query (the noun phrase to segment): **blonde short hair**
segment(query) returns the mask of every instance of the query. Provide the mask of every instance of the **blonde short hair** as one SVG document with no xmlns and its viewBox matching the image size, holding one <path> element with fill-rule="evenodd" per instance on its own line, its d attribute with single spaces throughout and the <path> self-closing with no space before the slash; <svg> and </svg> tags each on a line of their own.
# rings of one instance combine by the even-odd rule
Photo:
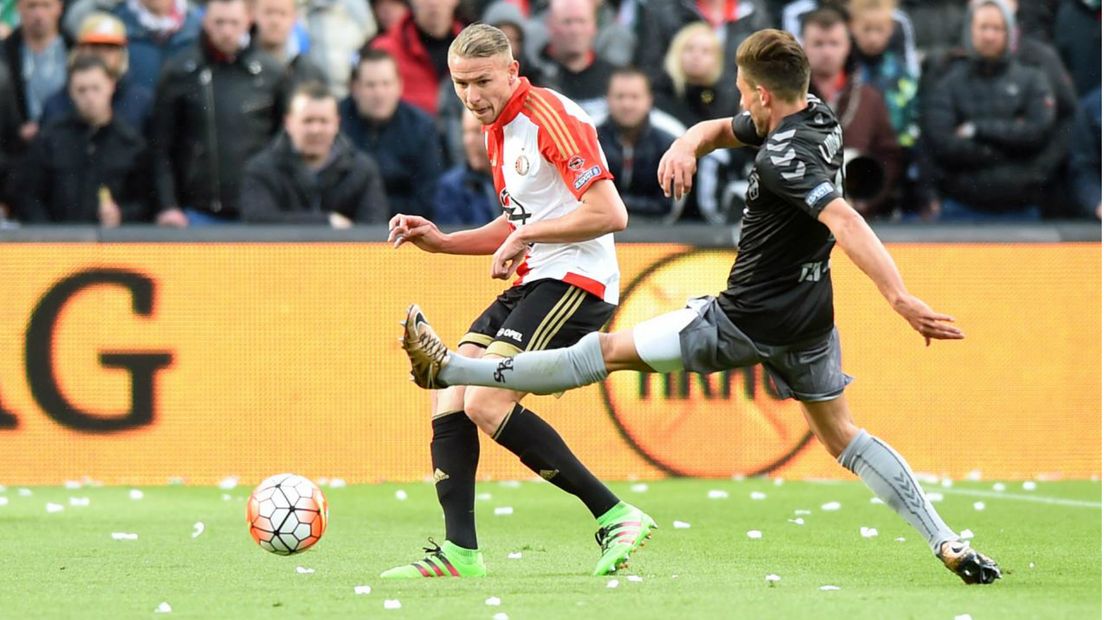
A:
<svg viewBox="0 0 1104 620">
<path fill-rule="evenodd" d="M 448 55 L 463 58 L 487 58 L 501 55 L 506 56 L 509 60 L 513 60 L 512 50 L 508 39 L 503 31 L 496 27 L 485 24 L 477 23 L 465 27 L 457 36 L 449 47 Z"/>
<path fill-rule="evenodd" d="M 707 78 L 708 84 L 716 84 L 723 74 L 724 62 L 722 44 L 710 25 L 705 22 L 693 22 L 680 29 L 672 40 L 664 59 L 664 70 L 671 79 L 676 94 L 681 97 L 685 93 L 686 85 L 686 76 L 681 64 L 681 56 L 684 49 L 691 39 L 700 34 L 708 36 L 714 44 L 715 55 L 714 69 Z"/>
<path fill-rule="evenodd" d="M 853 15 L 870 11 L 887 11 L 891 12 L 897 9 L 898 5 L 897 0 L 850 0 L 848 7 L 849 14 Z"/>
</svg>

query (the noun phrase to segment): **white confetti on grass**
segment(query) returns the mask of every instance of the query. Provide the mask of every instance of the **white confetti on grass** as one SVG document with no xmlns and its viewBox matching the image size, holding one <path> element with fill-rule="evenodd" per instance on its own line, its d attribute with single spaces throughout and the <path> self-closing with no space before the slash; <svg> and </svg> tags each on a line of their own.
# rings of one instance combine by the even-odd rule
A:
<svg viewBox="0 0 1104 620">
<path fill-rule="evenodd" d="M 347 487 L 347 483 L 344 479 L 340 478 L 332 478 L 329 483 L 329 487 L 333 489 L 342 488 Z"/>
<path fill-rule="evenodd" d="M 476 494 L 476 501 L 490 501 L 492 498 L 492 494 L 488 492 L 484 492 Z"/>
<path fill-rule="evenodd" d="M 402 489 L 396 490 L 394 495 L 396 500 L 400 501 L 404 501 L 408 499 L 408 495 L 406 491 Z"/>
<path fill-rule="evenodd" d="M 81 482 L 74 480 L 66 480 L 64 483 L 64 488 L 68 490 L 75 490 L 81 488 Z"/>
<path fill-rule="evenodd" d="M 509 620 L 509 616 L 506 613 L 500 612 L 493 615 L 492 620 Z"/>
<path fill-rule="evenodd" d="M 801 526 L 805 524 L 805 520 L 801 517 L 799 517 L 792 519 L 788 519 L 788 522 Z"/>
<path fill-rule="evenodd" d="M 954 484 L 952 479 L 945 477 L 940 481 L 940 485 L 944 488 L 951 488 Z"/>
<path fill-rule="evenodd" d="M 649 487 L 646 483 L 635 483 L 630 486 L 630 490 L 635 493 L 644 493 L 648 491 Z"/>
<path fill-rule="evenodd" d="M 133 541 L 138 539 L 138 533 L 118 532 L 111 533 L 111 539 L 118 541 Z"/>
<path fill-rule="evenodd" d="M 90 505 L 90 498 L 86 497 L 69 497 L 69 505 L 76 507 L 86 507 Z"/>
<path fill-rule="evenodd" d="M 821 510 L 826 511 L 838 511 L 841 507 L 841 503 L 837 501 L 832 501 L 821 505 Z"/>
<path fill-rule="evenodd" d="M 880 504 L 884 504 L 884 501 L 877 497 L 871 497 L 870 499 L 870 503 L 876 505 Z"/>
<path fill-rule="evenodd" d="M 65 507 L 61 504 L 51 503 L 46 504 L 45 508 L 48 513 L 57 513 L 63 511 Z"/>
<path fill-rule="evenodd" d="M 229 494 L 223 493 L 221 496 L 222 501 L 230 501 L 233 497 Z"/>
<path fill-rule="evenodd" d="M 1036 482 L 1028 480 L 1030 481 L 1024 481 L 1022 485 L 1023 490 L 1028 491 L 1033 491 L 1037 489 L 1037 485 Z"/>
<path fill-rule="evenodd" d="M 805 509 L 794 509 L 794 514 L 799 516 L 804 515 L 810 515 L 813 513 L 809 510 Z"/>
<path fill-rule="evenodd" d="M 367 595 L 371 593 L 372 589 L 370 585 L 358 585 L 354 587 L 354 594 L 359 595 Z"/>
<path fill-rule="evenodd" d="M 171 613 L 172 609 L 171 605 L 167 602 L 161 602 L 154 611 L 154 613 Z"/>
<path fill-rule="evenodd" d="M 514 559 L 512 560 L 521 559 L 524 555 L 520 552 L 510 552 L 507 556 L 508 559 Z"/>
<path fill-rule="evenodd" d="M 315 569 L 302 566 L 297 566 L 295 571 L 299 574 L 311 574 L 315 573 Z"/>
<path fill-rule="evenodd" d="M 773 479 L 773 483 L 775 487 L 781 486 L 785 483 L 784 482 L 783 478 L 777 477 Z"/>
<path fill-rule="evenodd" d="M 501 506 L 499 507 L 495 507 L 494 512 L 494 516 L 506 516 L 513 515 L 514 511 L 513 507 L 509 506 Z"/>
<path fill-rule="evenodd" d="M 709 490 L 706 496 L 710 499 L 727 499 L 729 496 L 729 492 L 722 490 L 718 490 Z"/>
<path fill-rule="evenodd" d="M 967 473 L 965 479 L 971 481 L 980 481 L 982 477 L 982 473 L 979 469 L 974 469 Z"/>
<path fill-rule="evenodd" d="M 930 492 L 926 494 L 927 499 L 932 503 L 938 503 L 944 501 L 944 494 L 937 492 Z"/>
<path fill-rule="evenodd" d="M 915 477 L 921 482 L 934 485 L 939 483 L 940 478 L 934 474 L 925 472 L 916 472 Z"/>
<path fill-rule="evenodd" d="M 18 495 L 22 497 L 28 497 L 32 495 L 31 489 L 24 487 L 17 490 Z"/>
<path fill-rule="evenodd" d="M 781 577 L 776 574 L 769 574 L 765 576 L 765 580 L 768 586 L 772 587 L 781 581 Z"/>
<path fill-rule="evenodd" d="M 240 479 L 236 476 L 229 476 L 224 478 L 219 482 L 218 487 L 223 490 L 231 490 L 237 487 Z"/>
<path fill-rule="evenodd" d="M 840 587 L 833 585 L 823 585 L 819 587 L 819 590 L 824 591 L 839 591 Z"/>
<path fill-rule="evenodd" d="M 1 484 L 0 485 L 0 493 L 4 493 L 7 491 L 7 487 L 5 485 Z"/>
<path fill-rule="evenodd" d="M 972 616 L 969 614 L 961 614 L 956 616 L 955 615 L 954 620 L 972 620 Z"/>
<path fill-rule="evenodd" d="M 193 531 L 190 537 L 194 539 L 203 534 L 205 530 L 205 525 L 202 521 L 198 521 L 193 524 Z"/>
<path fill-rule="evenodd" d="M 872 538 L 878 536 L 878 532 L 876 528 L 870 527 L 860 527 L 860 533 L 863 538 Z"/>
<path fill-rule="evenodd" d="M 625 578 L 630 582 L 633 582 L 638 583 L 643 581 L 643 577 L 638 575 L 630 575 Z"/>
<path fill-rule="evenodd" d="M 129 492 L 129 498 L 136 501 L 144 498 L 144 494 L 141 490 L 137 489 L 131 489 Z"/>
<path fill-rule="evenodd" d="M 487 606 L 500 606 L 502 602 L 500 598 L 495 596 L 491 596 L 484 601 Z"/>
<path fill-rule="evenodd" d="M 619 580 L 617 579 L 611 579 L 607 581 L 606 586 L 609 589 L 613 589 L 617 588 L 620 584 Z"/>
<path fill-rule="evenodd" d="M 1002 492 L 1006 490 L 1006 486 L 1004 483 L 999 482 L 995 483 L 994 483 L 992 487 L 993 491 L 998 492 Z"/>
<path fill-rule="evenodd" d="M 0 496 L 0 506 L 4 506 L 8 505 L 9 501 L 8 497 Z"/>
<path fill-rule="evenodd" d="M 677 520 L 673 522 L 673 529 L 689 529 L 692 525 L 688 522 L 680 521 Z"/>
<path fill-rule="evenodd" d="M 520 481 L 514 480 L 504 480 L 499 483 L 499 485 L 505 488 L 514 488 L 512 489 L 520 488 L 521 484 Z"/>
<path fill-rule="evenodd" d="M 903 537 L 897 537 L 896 539 L 895 537 L 895 542 L 902 543 L 906 542 L 906 539 Z"/>
<path fill-rule="evenodd" d="M 745 533 L 749 539 L 763 539 L 763 533 L 758 530 L 750 530 Z"/>
<path fill-rule="evenodd" d="M 401 602 L 397 599 L 386 599 L 383 604 L 385 609 L 399 609 L 402 607 Z"/>
<path fill-rule="evenodd" d="M 749 496 L 751 500 L 758 501 L 764 500 L 767 498 L 767 494 L 763 492 L 759 491 L 752 491 Z"/>
<path fill-rule="evenodd" d="M 961 539 L 966 540 L 971 540 L 974 536 L 974 532 L 969 529 L 964 529 L 959 535 Z"/>
<path fill-rule="evenodd" d="M 982 501 L 978 501 L 973 503 L 973 508 L 977 511 L 981 511 L 985 510 L 986 506 L 986 504 Z"/>
</svg>

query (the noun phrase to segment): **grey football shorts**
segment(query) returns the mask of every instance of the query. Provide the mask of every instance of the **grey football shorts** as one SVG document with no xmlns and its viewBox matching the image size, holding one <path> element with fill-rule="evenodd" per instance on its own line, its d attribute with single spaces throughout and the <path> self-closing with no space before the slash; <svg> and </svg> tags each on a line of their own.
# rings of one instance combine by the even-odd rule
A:
<svg viewBox="0 0 1104 620">
<path fill-rule="evenodd" d="M 807 402 L 825 401 L 838 397 L 853 378 L 842 371 L 839 337 L 836 329 L 823 336 L 787 345 L 769 345 L 755 342 L 734 325 L 725 314 L 714 297 L 704 297 L 691 300 L 685 309 L 662 315 L 638 325 L 632 329 L 639 356 L 658 372 L 669 372 L 681 369 L 703 374 L 762 364 L 773 382 L 780 396 Z"/>
</svg>

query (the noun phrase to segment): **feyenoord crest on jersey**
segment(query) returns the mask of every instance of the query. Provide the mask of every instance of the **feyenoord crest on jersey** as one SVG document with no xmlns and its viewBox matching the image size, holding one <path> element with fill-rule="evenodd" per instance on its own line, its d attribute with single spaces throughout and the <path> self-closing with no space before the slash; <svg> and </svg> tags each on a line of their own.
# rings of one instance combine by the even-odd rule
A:
<svg viewBox="0 0 1104 620">
<path fill-rule="evenodd" d="M 517 158 L 515 162 L 515 171 L 520 175 L 524 176 L 529 172 L 530 168 L 530 163 L 528 159 L 524 154 L 520 154 Z"/>
</svg>

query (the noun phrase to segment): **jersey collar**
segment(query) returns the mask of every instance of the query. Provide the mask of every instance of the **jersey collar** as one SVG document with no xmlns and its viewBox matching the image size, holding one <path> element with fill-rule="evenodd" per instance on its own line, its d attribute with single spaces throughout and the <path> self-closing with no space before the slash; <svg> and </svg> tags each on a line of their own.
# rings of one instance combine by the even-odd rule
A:
<svg viewBox="0 0 1104 620">
<path fill-rule="evenodd" d="M 500 129 L 514 120 L 514 119 L 522 109 L 527 98 L 531 90 L 531 85 L 528 79 L 524 77 L 520 77 L 520 84 L 506 104 L 496 121 L 487 127 L 489 129 Z"/>
</svg>

